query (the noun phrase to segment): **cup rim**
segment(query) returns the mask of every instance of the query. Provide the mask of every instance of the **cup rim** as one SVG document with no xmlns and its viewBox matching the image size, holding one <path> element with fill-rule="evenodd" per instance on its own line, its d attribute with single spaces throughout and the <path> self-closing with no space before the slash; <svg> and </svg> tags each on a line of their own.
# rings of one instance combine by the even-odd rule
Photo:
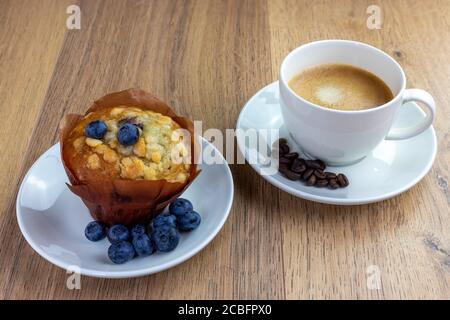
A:
<svg viewBox="0 0 450 320">
<path fill-rule="evenodd" d="M 341 114 L 358 114 L 375 112 L 388 107 L 395 102 L 402 98 L 403 93 L 406 88 L 406 77 L 403 69 L 397 61 L 388 54 L 380 49 L 366 43 L 361 42 L 352 40 L 338 39 L 327 39 L 323 40 L 314 41 L 304 44 L 294 49 L 287 54 L 283 60 L 280 67 L 279 75 L 279 79 L 291 94 L 301 101 L 312 106 L 328 112 L 336 113 Z M 385 57 L 390 60 L 397 66 L 400 71 L 402 82 L 401 87 L 397 94 L 389 101 L 384 104 L 369 109 L 359 110 L 343 110 L 327 108 L 314 103 L 309 101 L 298 95 L 295 91 L 291 89 L 283 75 L 283 70 L 285 66 L 287 59 L 293 55 L 297 52 L 307 47 L 319 44 L 326 42 L 338 42 L 343 43 L 354 44 L 367 47 L 371 49 L 376 51 Z M 350 66 L 353 64 L 349 64 Z"/>
</svg>

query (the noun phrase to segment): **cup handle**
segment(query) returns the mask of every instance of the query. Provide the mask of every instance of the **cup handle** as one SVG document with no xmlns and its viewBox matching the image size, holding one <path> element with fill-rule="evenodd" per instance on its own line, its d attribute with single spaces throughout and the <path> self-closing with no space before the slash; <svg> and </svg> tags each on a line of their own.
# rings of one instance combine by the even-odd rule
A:
<svg viewBox="0 0 450 320">
<path fill-rule="evenodd" d="M 404 93 L 403 98 L 402 105 L 406 103 L 411 101 L 415 101 L 422 102 L 430 110 L 426 117 L 418 123 L 410 127 L 406 128 L 399 128 L 391 129 L 385 139 L 388 140 L 398 140 L 407 139 L 415 136 L 421 133 L 430 127 L 435 117 L 436 105 L 433 97 L 427 92 L 423 90 L 419 89 L 406 89 Z"/>
</svg>

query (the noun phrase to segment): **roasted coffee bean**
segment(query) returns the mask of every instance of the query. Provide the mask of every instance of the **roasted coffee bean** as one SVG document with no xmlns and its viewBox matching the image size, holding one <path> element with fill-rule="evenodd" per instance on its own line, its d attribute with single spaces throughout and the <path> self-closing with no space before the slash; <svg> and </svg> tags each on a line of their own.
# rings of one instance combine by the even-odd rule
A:
<svg viewBox="0 0 450 320">
<path fill-rule="evenodd" d="M 279 145 L 280 155 L 284 155 L 289 153 L 290 151 L 290 149 L 288 145 L 286 144 L 281 144 Z"/>
<path fill-rule="evenodd" d="M 283 174 L 289 171 L 290 171 L 289 166 L 288 164 L 280 163 L 279 162 L 278 171 Z"/>
<path fill-rule="evenodd" d="M 348 178 L 343 174 L 341 173 L 337 175 L 337 181 L 341 187 L 347 187 L 349 184 Z"/>
<path fill-rule="evenodd" d="M 282 138 L 273 143 L 272 154 L 274 158 L 278 157 L 279 161 L 279 172 L 288 179 L 293 180 L 303 180 L 307 186 L 323 187 L 327 186 L 332 189 L 336 189 L 340 187 L 345 187 L 349 185 L 349 182 L 347 178 L 344 174 L 336 174 L 332 172 L 324 172 L 326 165 L 321 159 L 311 160 L 307 160 L 300 158 L 298 152 L 291 152 L 286 139 Z"/>
<path fill-rule="evenodd" d="M 301 174 L 296 173 L 291 171 L 287 171 L 289 172 L 284 173 L 284 176 L 289 179 L 294 181 L 302 179 L 301 178 Z"/>
<path fill-rule="evenodd" d="M 319 164 L 321 168 L 319 169 L 324 170 L 325 170 L 326 166 L 325 162 L 321 161 L 323 160 L 318 159 L 314 160 Z"/>
<path fill-rule="evenodd" d="M 319 181 L 318 179 L 315 185 L 317 187 L 324 187 L 328 185 L 328 180 L 324 179 L 320 179 Z"/>
<path fill-rule="evenodd" d="M 297 158 L 298 158 L 299 154 L 296 152 L 289 152 L 291 153 L 284 154 L 284 157 L 288 159 L 293 160 Z"/>
<path fill-rule="evenodd" d="M 325 173 L 321 170 L 320 169 L 316 169 L 314 172 L 314 175 L 319 179 L 325 179 L 326 177 Z"/>
<path fill-rule="evenodd" d="M 306 167 L 303 162 L 305 161 L 300 161 L 303 159 L 294 159 L 291 166 L 291 170 L 297 173 L 301 173 L 305 171 L 306 169 Z"/>
<path fill-rule="evenodd" d="M 317 180 L 316 176 L 315 175 L 311 175 L 307 181 L 306 180 L 306 185 L 309 186 L 314 186 Z"/>
<path fill-rule="evenodd" d="M 302 177 L 302 179 L 306 181 L 307 180 L 312 176 L 310 175 L 313 175 L 314 170 L 312 169 L 307 169 L 304 173 Z"/>
<path fill-rule="evenodd" d="M 288 159 L 283 156 L 280 156 L 279 161 L 279 163 L 286 164 L 290 165 L 292 162 L 292 160 Z"/>
<path fill-rule="evenodd" d="M 331 172 L 324 172 L 326 177 L 326 179 L 336 179 L 337 177 L 337 175 L 335 173 Z"/>
<path fill-rule="evenodd" d="M 339 188 L 339 187 L 338 183 L 336 179 L 330 179 L 329 182 L 329 186 L 331 189 L 335 189 Z"/>
<path fill-rule="evenodd" d="M 291 180 L 296 181 L 294 180 L 298 180 L 301 178 L 301 174 L 291 171 L 288 166 L 284 164 L 280 164 L 279 167 L 279 171 L 282 175 Z"/>
<path fill-rule="evenodd" d="M 319 163 L 315 160 L 305 160 L 306 165 L 308 168 L 315 169 L 322 169 L 322 167 L 320 163 Z"/>
</svg>

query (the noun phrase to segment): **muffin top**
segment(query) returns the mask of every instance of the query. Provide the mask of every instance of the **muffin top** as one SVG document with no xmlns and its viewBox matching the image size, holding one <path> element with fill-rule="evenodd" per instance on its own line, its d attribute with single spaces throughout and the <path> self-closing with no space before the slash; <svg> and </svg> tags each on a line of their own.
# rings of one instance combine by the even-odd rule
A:
<svg viewBox="0 0 450 320">
<path fill-rule="evenodd" d="M 189 162 L 185 161 L 188 157 L 188 149 L 190 142 L 183 141 L 183 132 L 179 124 L 169 117 L 149 110 L 143 110 L 137 107 L 119 106 L 110 108 L 106 108 L 89 113 L 73 128 L 68 137 L 65 145 L 68 163 L 79 180 L 86 181 L 94 179 L 163 180 L 184 183 L 189 178 L 190 166 Z"/>
</svg>

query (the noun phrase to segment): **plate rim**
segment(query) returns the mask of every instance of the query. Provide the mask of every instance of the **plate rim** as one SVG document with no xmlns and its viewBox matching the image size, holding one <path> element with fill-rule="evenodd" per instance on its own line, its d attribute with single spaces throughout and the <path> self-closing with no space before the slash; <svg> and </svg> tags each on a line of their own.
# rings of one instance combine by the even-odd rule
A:
<svg viewBox="0 0 450 320">
<path fill-rule="evenodd" d="M 218 149 L 212 144 L 202 137 L 200 137 L 202 141 L 213 147 L 214 150 L 219 153 L 223 160 L 227 175 L 227 181 L 230 186 L 230 192 L 227 201 L 227 205 L 225 213 L 211 234 L 202 241 L 198 246 L 184 254 L 170 261 L 158 266 L 131 271 L 100 271 L 79 266 L 80 275 L 98 278 L 108 278 L 112 279 L 131 278 L 154 274 L 171 268 L 188 260 L 201 251 L 213 240 L 222 229 L 229 216 L 234 200 L 234 180 L 228 163 Z M 48 152 L 54 148 L 59 149 L 59 141 L 43 152 L 35 161 L 24 176 L 20 184 L 19 190 L 17 194 L 16 203 L 16 218 L 21 232 L 26 241 L 32 248 L 37 253 L 43 258 L 49 262 L 67 271 L 72 265 L 55 258 L 48 254 L 37 245 L 27 231 L 24 223 L 22 219 L 20 200 L 22 195 L 24 182 L 32 169 Z"/>
<path fill-rule="evenodd" d="M 410 189 L 423 179 L 430 170 L 435 160 L 437 152 L 437 137 L 433 125 L 430 125 L 430 130 L 432 138 L 432 154 L 423 170 L 409 183 L 404 185 L 403 187 L 389 193 L 371 197 L 361 198 L 335 198 L 324 196 L 315 195 L 293 188 L 274 178 L 274 176 L 262 175 L 259 172 L 260 167 L 258 165 L 249 162 L 247 148 L 241 144 L 240 139 L 237 139 L 237 144 L 240 151 L 244 156 L 248 163 L 256 173 L 262 177 L 272 185 L 290 194 L 303 199 L 311 201 L 325 204 L 340 205 L 344 206 L 349 205 L 361 205 L 383 201 L 396 196 Z M 258 95 L 269 87 L 277 85 L 279 81 L 277 80 L 260 89 L 248 99 L 244 106 L 241 110 L 236 125 L 236 129 L 242 128 L 241 123 L 243 116 L 243 114 L 246 109 Z M 408 102 L 411 103 L 417 104 L 413 102 Z"/>
</svg>

